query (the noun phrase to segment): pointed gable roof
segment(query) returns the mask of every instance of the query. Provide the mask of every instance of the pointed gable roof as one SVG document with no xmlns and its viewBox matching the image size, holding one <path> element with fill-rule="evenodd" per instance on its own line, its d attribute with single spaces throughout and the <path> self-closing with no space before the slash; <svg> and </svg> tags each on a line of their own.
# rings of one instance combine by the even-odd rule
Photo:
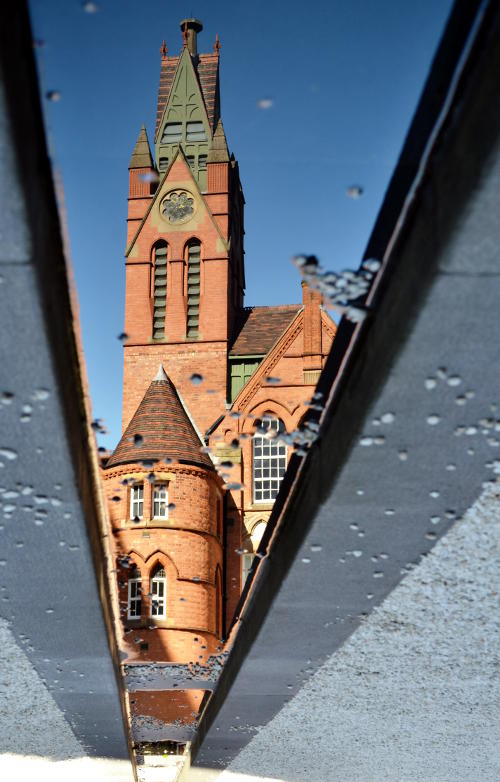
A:
<svg viewBox="0 0 500 782">
<path fill-rule="evenodd" d="M 145 125 L 143 124 L 139 133 L 136 143 L 129 165 L 129 169 L 154 167 Z"/>
<path fill-rule="evenodd" d="M 191 463 L 209 469 L 214 469 L 208 455 L 201 451 L 202 444 L 173 384 L 160 366 L 158 373 L 153 380 L 125 431 L 113 454 L 107 462 L 106 467 L 152 459 L 163 460 L 167 457 L 175 462 Z"/>
<path fill-rule="evenodd" d="M 192 56 L 188 54 L 190 58 L 206 111 L 211 131 L 213 133 L 220 115 L 219 68 L 219 53 L 212 54 L 208 53 Z M 182 54 L 173 57 L 163 56 L 162 58 L 158 97 L 157 112 L 155 134 L 155 139 L 157 139 L 164 112 L 168 102 Z"/>
<path fill-rule="evenodd" d="M 193 186 L 196 194 L 201 200 L 211 222 L 217 232 L 224 247 L 229 249 L 229 243 L 224 236 L 221 229 L 212 212 L 209 208 L 204 194 L 200 191 L 199 186 L 195 178 L 181 145 L 179 145 L 176 150 L 172 159 L 158 185 L 154 195 L 135 234 L 126 249 L 125 253 L 125 257 L 129 257 L 138 237 L 147 221 L 150 214 L 155 205 L 165 194 L 170 173 L 178 157 L 181 156 L 184 162 L 186 174 Z"/>
</svg>

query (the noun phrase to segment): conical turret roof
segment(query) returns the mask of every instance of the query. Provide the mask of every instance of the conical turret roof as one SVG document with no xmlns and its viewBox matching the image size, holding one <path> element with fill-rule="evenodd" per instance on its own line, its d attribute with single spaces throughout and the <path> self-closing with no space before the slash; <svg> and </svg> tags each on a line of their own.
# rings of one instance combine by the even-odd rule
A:
<svg viewBox="0 0 500 782">
<path fill-rule="evenodd" d="M 154 167 L 149 144 L 146 128 L 144 124 L 143 124 L 139 133 L 133 153 L 129 165 L 129 169 L 140 168 Z"/>
<path fill-rule="evenodd" d="M 173 384 L 160 366 L 158 373 L 153 380 L 106 466 L 110 467 L 127 463 L 153 459 L 161 460 L 170 459 L 175 462 L 179 462 L 195 464 L 210 469 L 214 468 L 207 454 L 201 451 L 202 444 Z"/>
</svg>

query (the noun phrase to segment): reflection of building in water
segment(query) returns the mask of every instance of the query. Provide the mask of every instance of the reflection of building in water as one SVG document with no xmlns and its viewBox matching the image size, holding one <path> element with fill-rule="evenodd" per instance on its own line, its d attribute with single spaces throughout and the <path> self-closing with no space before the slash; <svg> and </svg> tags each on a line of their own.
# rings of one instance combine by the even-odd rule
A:
<svg viewBox="0 0 500 782">
<path fill-rule="evenodd" d="M 236 159 L 229 153 L 220 113 L 218 39 L 211 54 L 197 54 L 197 35 L 202 25 L 193 18 L 182 23 L 184 43 L 180 56 L 169 56 L 163 45 L 153 161 L 145 128 L 141 129 L 130 163 L 126 280 L 123 411 L 123 437 L 103 470 L 113 528 L 124 637 L 130 661 L 139 663 L 152 660 L 172 664 L 203 664 L 220 651 L 253 557 L 263 533 L 291 451 L 278 436 L 298 428 L 335 334 L 335 326 L 322 307 L 320 296 L 303 285 L 302 304 L 244 308 L 243 196 Z M 179 725 L 192 722 L 204 698 L 205 688 L 180 687 L 174 682 L 168 692 L 140 691 L 132 701 L 132 712 L 173 728 L 158 732 L 163 740 L 183 740 Z"/>
</svg>

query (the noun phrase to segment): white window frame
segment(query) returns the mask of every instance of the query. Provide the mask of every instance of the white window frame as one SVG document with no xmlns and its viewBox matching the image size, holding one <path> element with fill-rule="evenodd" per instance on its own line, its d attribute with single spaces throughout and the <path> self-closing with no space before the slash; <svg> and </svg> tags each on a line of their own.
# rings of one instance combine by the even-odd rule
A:
<svg viewBox="0 0 500 782">
<path fill-rule="evenodd" d="M 136 576 L 134 576 L 128 580 L 127 618 L 130 620 L 135 619 L 140 619 L 142 612 L 142 583 L 140 573 Z"/>
<path fill-rule="evenodd" d="M 255 555 L 252 551 L 251 553 L 243 553 L 241 556 L 241 561 L 242 579 L 241 583 L 243 588 L 244 587 L 254 560 Z"/>
<path fill-rule="evenodd" d="M 287 446 L 277 436 L 270 438 L 258 432 L 252 438 L 252 478 L 253 502 L 257 504 L 274 503 L 276 497 L 287 466 Z M 260 429 L 275 430 L 277 434 L 284 431 L 284 425 L 280 418 L 265 414 L 262 419 Z"/>
<path fill-rule="evenodd" d="M 152 518 L 155 519 L 168 519 L 168 483 L 153 484 L 152 511 L 153 511 Z M 157 496 L 162 490 L 164 493 L 164 499 Z"/>
<path fill-rule="evenodd" d="M 136 518 L 143 519 L 144 499 L 144 483 L 136 483 L 131 486 L 130 493 L 130 517 L 132 520 Z"/>
<path fill-rule="evenodd" d="M 151 617 L 155 619 L 162 619 L 166 618 L 166 595 L 167 583 L 165 568 L 158 568 L 152 576 L 150 582 L 151 604 Z"/>
</svg>

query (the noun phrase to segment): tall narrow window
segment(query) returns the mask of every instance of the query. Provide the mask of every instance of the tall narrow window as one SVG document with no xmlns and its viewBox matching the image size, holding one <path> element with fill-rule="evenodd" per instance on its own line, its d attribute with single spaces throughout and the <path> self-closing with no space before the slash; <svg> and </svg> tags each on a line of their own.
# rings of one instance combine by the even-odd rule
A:
<svg viewBox="0 0 500 782">
<path fill-rule="evenodd" d="M 138 569 L 134 568 L 130 574 L 128 582 L 128 610 L 127 615 L 128 619 L 133 619 L 141 617 L 142 602 L 141 597 L 141 575 Z"/>
<path fill-rule="evenodd" d="M 163 568 L 159 567 L 155 571 L 151 581 L 151 616 L 158 618 L 165 618 L 166 614 L 166 574 Z"/>
<path fill-rule="evenodd" d="M 252 553 L 246 553 L 241 556 L 242 578 L 241 583 L 243 588 L 249 575 L 255 555 Z"/>
<path fill-rule="evenodd" d="M 153 518 L 158 519 L 168 519 L 168 489 L 166 484 L 155 484 L 153 492 Z"/>
<path fill-rule="evenodd" d="M 142 519 L 143 515 L 143 506 L 144 494 L 143 483 L 138 483 L 131 486 L 130 497 L 130 519 Z"/>
<path fill-rule="evenodd" d="M 154 286 L 153 333 L 153 337 L 157 339 L 163 338 L 165 333 L 166 295 L 167 285 L 167 243 L 161 242 L 154 247 Z"/>
<path fill-rule="evenodd" d="M 188 247 L 188 277 L 187 296 L 187 338 L 194 338 L 198 336 L 199 332 L 199 313 L 200 291 L 200 265 L 201 247 L 199 241 L 192 241 Z"/>
<path fill-rule="evenodd" d="M 254 502 L 272 502 L 277 496 L 280 484 L 286 469 L 286 446 L 276 438 L 279 433 L 284 431 L 283 421 L 267 415 L 262 418 L 259 432 L 253 438 L 253 494 Z"/>
</svg>

